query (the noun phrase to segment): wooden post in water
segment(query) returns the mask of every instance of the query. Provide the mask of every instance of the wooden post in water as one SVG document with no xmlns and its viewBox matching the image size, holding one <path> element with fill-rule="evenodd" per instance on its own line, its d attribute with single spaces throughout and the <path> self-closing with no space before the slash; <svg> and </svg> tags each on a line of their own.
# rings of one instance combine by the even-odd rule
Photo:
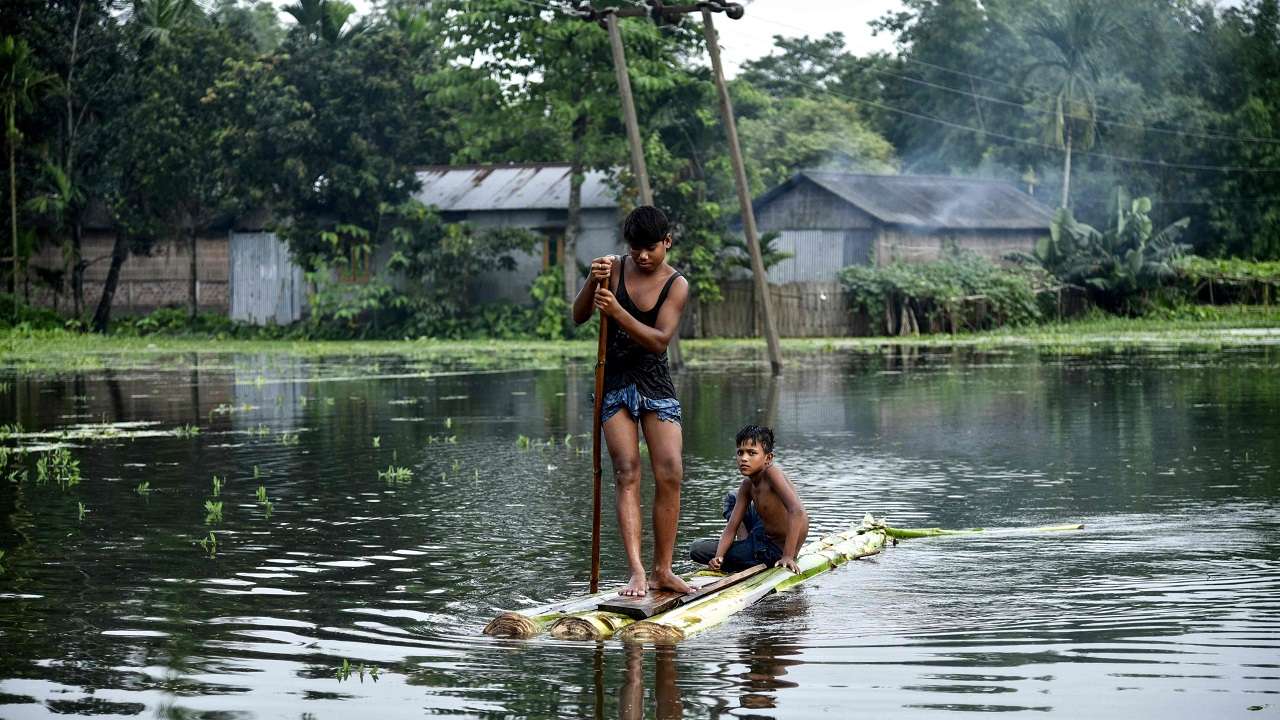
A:
<svg viewBox="0 0 1280 720">
<path fill-rule="evenodd" d="M 712 65 L 713 75 L 718 92 L 720 108 L 728 141 L 731 159 L 743 221 L 743 228 L 749 252 L 756 293 L 756 300 L 761 313 L 771 367 L 773 374 L 780 374 L 782 366 L 779 342 L 773 315 L 765 268 L 763 263 L 752 204 L 736 129 L 731 100 L 724 78 L 716 33 L 710 11 L 704 8 L 702 12 L 705 38 Z"/>
</svg>

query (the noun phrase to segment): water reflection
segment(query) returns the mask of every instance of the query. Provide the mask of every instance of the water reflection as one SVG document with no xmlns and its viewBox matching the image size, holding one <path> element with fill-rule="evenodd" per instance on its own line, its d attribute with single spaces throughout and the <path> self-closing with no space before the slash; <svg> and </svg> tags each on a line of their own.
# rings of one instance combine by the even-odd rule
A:
<svg viewBox="0 0 1280 720">
<path fill-rule="evenodd" d="M 659 647 L 648 651 L 641 645 L 626 645 L 623 651 L 625 665 L 622 684 L 618 692 L 618 719 L 623 720 L 640 720 L 647 717 L 653 717 L 657 720 L 673 720 L 684 717 L 684 706 L 677 680 L 677 650 L 673 646 Z M 653 666 L 653 682 L 649 685 L 651 692 L 646 693 L 645 657 L 651 657 Z M 653 713 L 647 712 L 647 698 L 652 698 Z M 603 712 L 596 717 L 603 718 Z"/>
</svg>

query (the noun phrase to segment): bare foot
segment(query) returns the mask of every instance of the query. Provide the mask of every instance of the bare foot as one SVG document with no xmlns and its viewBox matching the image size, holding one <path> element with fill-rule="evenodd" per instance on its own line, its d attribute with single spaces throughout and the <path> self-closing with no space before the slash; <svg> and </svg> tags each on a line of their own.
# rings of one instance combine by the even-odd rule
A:
<svg viewBox="0 0 1280 720">
<path fill-rule="evenodd" d="M 627 585 L 619 591 L 619 595 L 627 597 L 642 597 L 647 594 L 648 586 L 645 577 L 642 573 L 637 573 L 632 575 L 631 579 Z"/>
<path fill-rule="evenodd" d="M 668 568 L 663 570 L 654 569 L 651 573 L 648 579 L 649 585 L 656 589 L 670 590 L 682 593 L 688 593 L 693 591 L 693 588 Z"/>
</svg>

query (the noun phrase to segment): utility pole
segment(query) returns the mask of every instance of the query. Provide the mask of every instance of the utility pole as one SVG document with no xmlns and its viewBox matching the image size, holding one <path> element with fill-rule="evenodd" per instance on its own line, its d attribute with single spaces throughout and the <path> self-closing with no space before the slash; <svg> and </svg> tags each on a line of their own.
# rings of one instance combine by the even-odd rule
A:
<svg viewBox="0 0 1280 720">
<path fill-rule="evenodd" d="M 782 364 L 779 340 L 774 322 L 766 272 L 763 262 L 752 204 L 739 143 L 731 100 L 724 78 L 718 44 L 718 39 L 710 11 L 704 7 L 701 12 L 708 51 L 711 59 L 714 78 L 718 92 L 720 108 L 729 145 L 730 155 L 750 258 L 756 293 L 757 305 L 761 312 L 771 368 L 774 375 L 781 374 Z"/>
<path fill-rule="evenodd" d="M 653 205 L 653 197 L 648 175 L 627 65 L 616 13 L 608 11 L 605 15 L 605 23 L 608 31 L 613 60 L 630 151 L 632 173 L 636 180 L 642 205 Z"/>
<path fill-rule="evenodd" d="M 598 22 L 608 30 L 631 153 L 632 172 L 636 177 L 642 203 L 653 204 L 621 37 L 617 23 L 619 17 L 649 17 L 660 24 L 678 24 L 684 15 L 701 12 L 727 134 L 756 290 L 756 296 L 768 348 L 771 368 L 775 375 L 780 374 L 782 366 L 779 340 L 774 322 L 766 275 L 730 99 L 724 80 L 715 30 L 711 18 L 711 12 L 723 12 L 731 19 L 740 19 L 745 14 L 742 5 L 721 0 L 706 0 L 695 4 L 665 5 L 662 0 L 646 0 L 647 7 L 610 8 L 601 10 L 581 3 L 576 9 L 580 19 Z M 672 367 L 677 369 L 682 365 L 677 336 L 668 347 Z"/>
<path fill-rule="evenodd" d="M 635 106 L 630 84 L 623 43 L 618 25 L 618 11 L 603 11 L 604 23 L 609 35 L 611 50 L 630 151 L 632 173 L 635 178 L 642 205 L 653 205 L 654 201 L 648 174 Z M 678 328 L 667 347 L 669 364 L 674 371 L 683 367 Z M 592 10 L 593 16 L 597 12 Z"/>
</svg>

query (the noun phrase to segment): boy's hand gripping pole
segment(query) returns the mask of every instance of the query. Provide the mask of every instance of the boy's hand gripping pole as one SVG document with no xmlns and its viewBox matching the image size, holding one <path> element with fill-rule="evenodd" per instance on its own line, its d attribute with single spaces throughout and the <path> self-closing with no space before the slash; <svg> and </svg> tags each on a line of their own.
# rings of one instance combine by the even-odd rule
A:
<svg viewBox="0 0 1280 720">
<path fill-rule="evenodd" d="M 601 310 L 600 315 L 597 361 L 595 371 L 595 386 L 592 428 L 593 456 L 593 509 L 592 550 L 590 584 L 590 594 L 598 592 L 600 559 L 601 507 L 601 491 L 602 475 L 601 452 L 602 424 L 600 419 L 602 410 L 607 329 L 608 318 Z"/>
</svg>

